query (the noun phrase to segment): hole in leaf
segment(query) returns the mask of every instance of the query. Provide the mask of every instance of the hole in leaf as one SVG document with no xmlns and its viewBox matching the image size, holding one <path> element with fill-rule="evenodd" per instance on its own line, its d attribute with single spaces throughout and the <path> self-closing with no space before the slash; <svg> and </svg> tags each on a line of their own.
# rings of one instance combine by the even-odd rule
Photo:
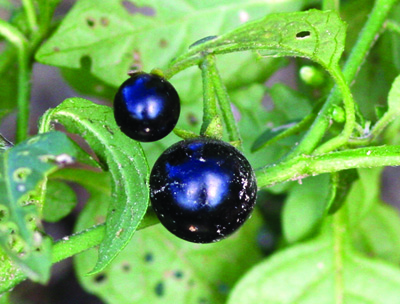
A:
<svg viewBox="0 0 400 304">
<path fill-rule="evenodd" d="M 94 281 L 97 283 L 100 283 L 106 280 L 106 275 L 104 274 L 99 274 L 94 277 Z"/>
<path fill-rule="evenodd" d="M 174 272 L 174 277 L 178 279 L 179 279 L 183 278 L 183 272 L 178 270 Z"/>
<path fill-rule="evenodd" d="M 4 222 L 7 221 L 9 214 L 7 207 L 0 205 L 0 222 Z"/>
<path fill-rule="evenodd" d="M 128 262 L 124 262 L 122 265 L 122 270 L 125 272 L 129 272 L 131 269 L 131 267 L 129 263 Z"/>
<path fill-rule="evenodd" d="M 297 40 L 298 39 L 302 39 L 307 38 L 311 35 L 310 31 L 300 31 L 302 32 L 298 32 L 296 35 Z"/>
<path fill-rule="evenodd" d="M 13 174 L 13 177 L 14 181 L 21 182 L 22 182 L 26 181 L 27 177 L 32 173 L 32 170 L 29 168 L 25 167 L 21 167 L 21 168 L 16 169 Z"/>
<path fill-rule="evenodd" d="M 156 12 L 154 8 L 148 6 L 144 6 L 140 7 L 129 1 L 122 1 L 122 4 L 123 6 L 129 14 L 141 14 L 147 16 L 155 16 L 156 14 Z"/>
<path fill-rule="evenodd" d="M 156 295 L 160 297 L 162 297 L 164 294 L 164 284 L 163 282 L 159 282 L 158 285 L 157 283 L 154 290 Z"/>
<path fill-rule="evenodd" d="M 86 20 L 87 25 L 92 28 L 96 27 L 95 26 L 95 19 L 91 17 L 87 17 Z"/>
<path fill-rule="evenodd" d="M 149 263 L 153 261 L 154 259 L 153 254 L 151 253 L 147 253 L 144 258 L 145 261 Z"/>
</svg>

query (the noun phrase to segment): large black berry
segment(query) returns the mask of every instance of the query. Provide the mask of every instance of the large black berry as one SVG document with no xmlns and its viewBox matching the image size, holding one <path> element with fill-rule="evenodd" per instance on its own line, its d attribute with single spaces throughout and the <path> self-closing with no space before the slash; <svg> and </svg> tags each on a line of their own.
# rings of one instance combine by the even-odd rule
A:
<svg viewBox="0 0 400 304">
<path fill-rule="evenodd" d="M 242 153 L 229 144 L 219 140 L 200 137 L 196 139 L 184 140 L 173 145 L 164 152 L 155 163 L 150 176 L 151 203 L 161 223 L 171 232 L 177 236 L 188 241 L 199 243 L 205 243 L 214 242 L 224 238 L 238 229 L 249 216 L 255 204 L 257 188 L 253 169 Z"/>
<path fill-rule="evenodd" d="M 114 115 L 117 124 L 126 135 L 138 141 L 146 142 L 150 142 L 158 140 L 169 134 L 175 126 L 178 120 L 180 112 L 180 102 L 178 94 L 172 85 L 165 79 L 157 75 L 139 72 L 134 74 L 121 85 L 114 99 Z"/>
</svg>

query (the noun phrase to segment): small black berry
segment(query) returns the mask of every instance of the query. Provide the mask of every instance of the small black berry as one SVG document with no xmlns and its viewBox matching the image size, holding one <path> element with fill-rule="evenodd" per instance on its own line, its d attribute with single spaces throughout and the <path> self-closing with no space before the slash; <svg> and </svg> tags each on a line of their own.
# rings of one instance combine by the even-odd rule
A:
<svg viewBox="0 0 400 304">
<path fill-rule="evenodd" d="M 242 153 L 229 144 L 219 140 L 201 137 L 194 139 L 184 140 L 173 145 L 164 152 L 155 163 L 150 176 L 150 194 L 152 206 L 160 221 L 170 232 L 185 240 L 197 243 L 208 243 L 220 240 L 236 231 L 250 215 L 255 203 L 257 190 L 256 181 L 253 169 Z"/>
<path fill-rule="evenodd" d="M 180 99 L 174 87 L 165 79 L 157 75 L 140 72 L 134 74 L 121 85 L 114 99 L 114 116 L 117 124 L 126 135 L 135 140 L 143 142 L 151 142 L 161 139 L 170 133 L 174 128 L 179 118 L 180 110 Z"/>
</svg>

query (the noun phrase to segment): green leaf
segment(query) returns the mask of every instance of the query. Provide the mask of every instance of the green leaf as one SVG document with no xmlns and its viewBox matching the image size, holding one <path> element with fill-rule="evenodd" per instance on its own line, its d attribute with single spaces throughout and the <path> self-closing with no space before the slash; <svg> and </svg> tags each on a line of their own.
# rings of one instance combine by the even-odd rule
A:
<svg viewBox="0 0 400 304">
<path fill-rule="evenodd" d="M 142 303 L 174 303 L 178 304 L 197 303 L 224 303 L 229 290 L 245 271 L 261 259 L 261 254 L 257 244 L 256 237 L 260 227 L 261 220 L 258 214 L 254 213 L 252 218 L 236 233 L 230 237 L 220 242 L 212 244 L 195 244 L 184 241 L 172 235 L 161 225 L 156 225 L 136 232 L 130 243 L 126 247 L 111 264 L 96 276 L 86 276 L 87 272 L 92 268 L 98 252 L 94 249 L 75 256 L 74 261 L 79 281 L 86 290 L 98 296 L 106 302 L 119 304 Z M 105 216 L 107 201 L 106 197 L 95 194 L 80 215 L 75 231 L 79 231 L 97 223 L 100 218 Z"/>
<path fill-rule="evenodd" d="M 359 179 L 354 182 L 345 201 L 344 206 L 346 210 L 349 225 L 352 227 L 356 227 L 363 218 L 368 214 L 370 210 L 373 206 L 380 195 L 380 183 L 381 175 L 383 168 L 379 168 L 363 169 L 357 169 L 359 177 Z"/>
<path fill-rule="evenodd" d="M 392 85 L 391 89 L 390 89 L 388 97 L 388 103 L 389 111 L 395 113 L 400 113 L 400 74 L 395 80 Z"/>
<path fill-rule="evenodd" d="M 0 226 L 0 243 L 6 252 L 22 269 L 28 277 L 35 281 L 46 282 L 50 276 L 51 256 L 51 241 L 36 231 L 39 224 L 38 219 L 38 212 L 41 202 L 36 200 L 42 183 L 49 174 L 65 164 L 73 162 L 76 152 L 75 147 L 65 134 L 58 132 L 53 132 L 45 134 L 41 134 L 23 142 L 0 155 L 0 192 L 2 196 L 0 207 L 1 211 Z M 24 252 L 22 256 L 20 251 Z"/>
<path fill-rule="evenodd" d="M 383 259 L 396 265 L 400 264 L 400 217 L 399 212 L 397 209 L 378 200 L 353 232 L 354 243 L 357 248 L 366 254 Z"/>
<path fill-rule="evenodd" d="M 77 198 L 75 193 L 70 186 L 62 182 L 53 180 L 49 180 L 47 184 L 45 201 L 44 203 L 42 212 L 44 220 L 50 222 L 56 222 L 68 215 L 77 204 Z"/>
<path fill-rule="evenodd" d="M 310 10 L 305 12 L 283 13 L 271 14 L 262 19 L 247 23 L 228 33 L 195 47 L 181 58 L 195 57 L 200 53 L 207 53 L 220 54 L 248 50 L 252 50 L 259 51 L 262 56 L 287 56 L 304 57 L 312 60 L 322 65 L 325 69 L 330 70 L 337 67 L 344 48 L 346 25 L 341 20 L 337 13 L 332 11 L 326 11 Z M 174 64 L 179 63 L 179 57 Z"/>
<path fill-rule="evenodd" d="M 185 49 L 195 41 L 206 36 L 222 34 L 236 27 L 246 21 L 262 17 L 272 12 L 293 11 L 300 9 L 313 1 L 290 0 L 285 2 L 248 0 L 212 1 L 199 1 L 189 0 L 184 3 L 178 2 L 171 2 L 166 5 L 164 0 L 148 1 L 128 1 L 112 0 L 99 2 L 94 6 L 92 0 L 83 0 L 76 3 L 65 18 L 56 32 L 38 51 L 36 58 L 40 63 L 78 69 L 81 67 L 81 58 L 90 56 L 92 64 L 91 71 L 98 78 L 106 82 L 117 86 L 125 80 L 127 72 L 132 69 L 140 69 L 148 71 L 157 66 L 166 66 L 171 59 L 178 56 Z M 243 63 L 232 69 L 231 60 L 224 70 L 240 75 L 242 67 L 248 67 L 250 61 L 246 59 Z M 261 71 L 266 71 L 258 63 L 253 61 L 249 68 Z M 141 7 L 145 7 L 154 14 L 146 15 L 141 13 Z M 249 77 L 253 79 L 261 73 L 255 73 Z M 239 63 L 243 61 L 240 55 L 236 57 Z M 222 75 L 224 69 L 220 68 Z"/>
<path fill-rule="evenodd" d="M 113 100 L 116 90 L 115 88 L 102 81 L 93 75 L 92 75 L 90 71 L 90 67 L 83 66 L 81 69 L 70 69 L 64 68 L 60 69 L 61 73 L 63 77 L 68 83 L 73 88 L 78 92 L 85 95 L 98 97 L 103 98 L 107 100 Z"/>
<path fill-rule="evenodd" d="M 329 173 L 317 176 L 307 178 L 292 187 L 284 205 L 282 217 L 283 233 L 286 240 L 290 243 L 296 242 L 310 236 L 320 225 L 324 216 L 329 197 L 329 192 L 330 178 Z"/>
<path fill-rule="evenodd" d="M 400 272 L 398 268 L 376 260 L 372 260 L 362 257 L 347 247 L 340 253 L 341 257 L 339 269 L 338 260 L 334 258 L 335 254 L 335 244 L 333 238 L 326 235 L 306 243 L 281 251 L 257 265 L 240 280 L 229 297 L 229 304 L 265 303 L 272 304 L 284 303 L 289 304 L 321 303 L 328 304 L 342 303 L 351 304 L 389 304 L 396 303 L 400 296 Z"/>
<path fill-rule="evenodd" d="M 263 166 L 267 163 L 272 163 L 284 155 L 286 149 L 281 146 L 272 146 L 265 149 L 261 149 L 252 154 L 251 151 L 252 144 L 258 135 L 254 130 L 259 130 L 265 127 L 266 124 L 273 125 L 281 125 L 284 121 L 284 117 L 281 113 L 275 112 L 268 112 L 262 103 L 262 101 L 265 91 L 265 86 L 260 84 L 254 84 L 248 87 L 235 90 L 231 94 L 231 98 L 232 102 L 239 112 L 239 118 L 238 125 L 241 136 L 242 137 L 244 153 L 254 168 Z"/>
<path fill-rule="evenodd" d="M 11 303 L 9 299 L 9 293 L 5 293 L 1 295 L 0 296 L 0 304 L 9 304 Z"/>
<path fill-rule="evenodd" d="M 356 169 L 350 169 L 331 174 L 332 193 L 331 200 L 327 202 L 326 210 L 328 214 L 333 214 L 341 208 L 344 203 L 351 188 L 354 182 L 354 181 L 358 179 L 358 173 Z"/>
<path fill-rule="evenodd" d="M 111 180 L 109 172 L 99 172 L 88 170 L 76 168 L 65 168 L 54 173 L 49 177 L 52 179 L 59 179 L 72 182 L 78 183 L 90 191 L 94 191 L 99 192 L 106 194 L 111 195 Z"/>
<path fill-rule="evenodd" d="M 273 102 L 276 109 L 277 110 L 285 115 L 287 120 L 290 121 L 302 119 L 308 115 L 312 112 L 312 106 L 310 101 L 307 97 L 295 90 L 286 85 L 281 83 L 278 83 L 267 89 L 267 93 L 271 96 Z"/>
<path fill-rule="evenodd" d="M 106 234 L 100 246 L 99 260 L 93 272 L 100 271 L 126 246 L 146 212 L 149 198 L 148 185 L 149 168 L 141 146 L 138 142 L 134 141 L 121 132 L 115 121 L 112 108 L 95 104 L 87 100 L 79 98 L 72 98 L 66 100 L 56 108 L 48 111 L 42 118 L 41 128 L 49 128 L 52 121 L 57 121 L 65 126 L 69 132 L 80 134 L 87 142 L 98 157 L 101 163 L 110 171 L 112 178 L 112 195 L 113 199 L 108 212 L 106 224 Z"/>
</svg>

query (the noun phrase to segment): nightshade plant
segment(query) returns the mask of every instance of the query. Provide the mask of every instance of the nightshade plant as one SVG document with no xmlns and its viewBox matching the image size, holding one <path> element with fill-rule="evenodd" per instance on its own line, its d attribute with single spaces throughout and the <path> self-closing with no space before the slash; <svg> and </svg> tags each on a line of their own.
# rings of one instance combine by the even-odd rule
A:
<svg viewBox="0 0 400 304">
<path fill-rule="evenodd" d="M 14 1 L 0 0 L 0 8 L 9 18 L 0 20 L 1 51 L 0 60 L 0 118 L 15 110 L 17 114 L 14 145 L 2 137 L 0 144 L 0 304 L 14 300 L 12 288 L 27 279 L 44 284 L 49 281 L 51 265 L 72 256 L 77 276 L 83 288 L 108 303 L 397 303 L 400 295 L 400 218 L 397 210 L 381 201 L 380 182 L 383 166 L 400 166 L 400 22 L 400 6 L 397 0 L 295 0 L 273 1 L 236 0 L 222 1 L 106 1 L 78 0 L 62 20 L 52 16 L 60 0 L 24 0 L 17 6 Z M 225 140 L 241 150 L 255 170 L 260 199 L 251 219 L 235 234 L 216 244 L 192 244 L 174 237 L 162 227 L 149 206 L 149 172 L 158 156 L 180 138 L 189 139 L 200 135 Z M 112 108 L 78 97 L 69 98 L 43 114 L 38 122 L 38 132 L 28 136 L 32 68 L 35 62 L 58 67 L 68 84 L 86 96 L 95 96 L 110 101 L 130 70 L 151 71 L 168 79 L 178 91 L 181 99 L 181 115 L 173 134 L 153 143 L 140 143 L 125 136 L 115 122 Z M 75 233 L 55 241 L 47 234 L 41 222 L 57 222 L 71 212 L 77 201 L 70 182 L 84 186 L 91 195 L 76 222 Z M 279 82 L 267 88 L 263 85 L 273 73 L 288 65 L 297 76 L 297 90 Z M 262 231 L 274 231 L 278 240 L 265 258 L 261 251 Z M 268 207 L 283 201 L 279 228 L 274 230 Z M 84 139 L 91 151 L 84 150 L 62 131 L 56 131 L 59 127 Z M 266 92 L 274 105 L 267 110 L 261 103 Z"/>
</svg>

